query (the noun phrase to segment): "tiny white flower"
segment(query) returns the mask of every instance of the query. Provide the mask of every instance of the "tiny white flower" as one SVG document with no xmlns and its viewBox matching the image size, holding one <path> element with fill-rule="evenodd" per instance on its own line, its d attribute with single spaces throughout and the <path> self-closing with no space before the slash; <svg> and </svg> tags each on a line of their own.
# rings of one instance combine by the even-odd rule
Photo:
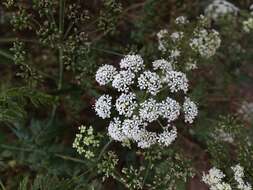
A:
<svg viewBox="0 0 253 190">
<path fill-rule="evenodd" d="M 173 70 L 172 65 L 172 64 L 164 59 L 161 59 L 153 61 L 153 69 L 156 70 L 162 70 L 164 74 L 165 73 L 166 73 Z"/>
<path fill-rule="evenodd" d="M 162 101 L 159 105 L 159 113 L 162 118 L 166 118 L 168 121 L 169 122 L 176 120 L 179 117 L 180 113 L 180 106 L 178 102 L 169 97 L 167 97 L 166 100 Z"/>
<path fill-rule="evenodd" d="M 129 70 L 123 70 L 121 71 L 115 76 L 113 81 L 112 82 L 112 86 L 118 90 L 120 92 L 128 92 L 129 90 L 129 86 L 133 84 L 134 82 L 135 74 Z"/>
<path fill-rule="evenodd" d="M 184 33 L 182 32 L 173 32 L 170 36 L 173 42 L 176 42 L 180 40 L 184 37 Z"/>
<path fill-rule="evenodd" d="M 102 95 L 96 102 L 94 108 L 95 106 L 95 110 L 98 116 L 104 119 L 107 118 L 109 118 L 111 113 L 111 103 L 112 97 L 108 95 Z"/>
<path fill-rule="evenodd" d="M 139 113 L 140 118 L 145 121 L 152 122 L 158 119 L 159 115 L 159 107 L 157 103 L 153 98 L 149 98 L 149 99 L 144 101 L 144 102 L 140 104 Z"/>
<path fill-rule="evenodd" d="M 147 125 L 141 121 L 137 116 L 133 116 L 133 118 L 124 120 L 122 126 L 123 131 L 125 135 L 126 136 L 130 139 L 131 139 L 137 142 L 138 141 L 141 139 L 142 133 L 142 129 Z"/>
<path fill-rule="evenodd" d="M 237 184 L 237 188 L 240 190 L 251 190 L 252 188 L 252 187 L 248 182 L 244 182 L 243 177 L 244 179 L 244 169 L 241 165 L 240 167 L 240 164 L 235 165 L 237 166 L 231 167 L 234 173 L 234 177 L 235 181 L 239 184 Z"/>
<path fill-rule="evenodd" d="M 176 18 L 175 21 L 176 24 L 183 24 L 181 25 L 189 23 L 189 20 L 184 16 L 180 16 Z"/>
<path fill-rule="evenodd" d="M 194 32 L 195 34 L 194 38 L 191 39 L 189 44 L 192 49 L 197 52 L 203 57 L 209 58 L 215 54 L 217 49 L 220 47 L 221 41 L 219 34 L 216 30 L 207 31 L 206 29 L 201 29 L 203 30 L 196 31 Z"/>
<path fill-rule="evenodd" d="M 198 114 L 198 110 L 197 106 L 194 102 L 189 99 L 191 98 L 185 98 L 184 104 L 183 105 L 183 109 L 185 120 L 185 122 L 190 123 L 190 124 L 193 123 L 194 120 Z"/>
<path fill-rule="evenodd" d="M 97 82 L 101 85 L 105 85 L 112 81 L 114 77 L 117 73 L 117 72 L 116 68 L 111 65 L 105 65 L 103 66 L 102 66 L 98 69 L 96 73 L 96 77 L 95 77 Z"/>
<path fill-rule="evenodd" d="M 120 115 L 123 115 L 127 117 L 131 117 L 135 108 L 137 107 L 136 99 L 136 95 L 134 93 L 124 94 L 124 93 L 119 96 L 119 97 L 116 101 L 116 108 Z"/>
<path fill-rule="evenodd" d="M 180 56 L 181 52 L 177 49 L 173 50 L 171 50 L 170 54 L 170 58 L 175 60 L 176 58 Z"/>
<path fill-rule="evenodd" d="M 164 30 L 160 30 L 157 34 L 158 42 L 158 49 L 161 51 L 166 51 L 165 39 L 168 34 L 168 31 L 166 29 L 162 29 Z"/>
<path fill-rule="evenodd" d="M 160 76 L 155 73 L 150 71 L 146 71 L 142 73 L 138 79 L 138 87 L 142 90 L 146 90 L 153 95 L 156 95 L 162 87 L 161 82 Z"/>
<path fill-rule="evenodd" d="M 122 123 L 118 117 L 114 118 L 113 119 L 110 123 L 108 129 L 108 133 L 110 137 L 116 141 L 118 141 L 122 142 L 126 140 L 127 140 L 127 138 L 123 132 L 122 129 Z"/>
<path fill-rule="evenodd" d="M 208 173 L 209 174 L 203 174 L 202 179 L 202 181 L 210 186 L 218 184 L 222 182 L 222 180 L 225 176 L 225 174 L 220 170 L 214 167 L 210 169 Z"/>
<path fill-rule="evenodd" d="M 205 11 L 205 15 L 209 18 L 211 18 L 216 21 L 217 20 L 222 17 L 226 15 L 237 15 L 240 9 L 231 3 L 225 0 L 214 0 L 213 2 L 206 7 Z"/>
<path fill-rule="evenodd" d="M 153 145 L 157 142 L 157 136 L 155 132 L 150 132 L 144 129 L 143 129 L 139 132 L 141 132 L 141 135 L 137 145 L 139 145 L 137 146 L 143 149 L 148 148 Z"/>
<path fill-rule="evenodd" d="M 162 133 L 159 134 L 157 138 L 158 138 L 158 143 L 161 145 L 168 146 L 173 142 L 174 142 L 177 137 L 177 130 L 175 126 L 174 125 L 170 131 L 168 126 L 167 126 Z"/>
<path fill-rule="evenodd" d="M 144 64 L 143 64 L 144 62 L 141 56 L 139 55 L 126 55 L 120 62 L 120 68 L 123 69 L 129 69 L 134 72 L 137 72 L 143 69 L 144 68 Z"/>
<path fill-rule="evenodd" d="M 170 90 L 172 93 L 177 92 L 181 90 L 185 93 L 188 91 L 188 80 L 185 74 L 181 72 L 173 71 L 171 71 L 167 73 L 163 81 L 169 86 Z"/>
</svg>

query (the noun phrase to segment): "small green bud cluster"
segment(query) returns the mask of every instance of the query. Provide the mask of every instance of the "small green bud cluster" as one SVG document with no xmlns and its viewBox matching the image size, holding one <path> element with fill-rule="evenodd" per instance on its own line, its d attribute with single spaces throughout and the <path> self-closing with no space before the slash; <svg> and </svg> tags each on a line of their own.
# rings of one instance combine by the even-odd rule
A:
<svg viewBox="0 0 253 190">
<path fill-rule="evenodd" d="M 82 125 L 79 127 L 80 133 L 75 135 L 77 136 L 76 137 L 73 144 L 73 148 L 75 148 L 80 155 L 84 155 L 85 158 L 90 159 L 94 157 L 95 155 L 95 154 L 92 149 L 99 147 L 100 143 L 98 142 L 100 142 L 97 137 L 94 133 L 93 128 L 92 126 L 88 127 Z"/>
</svg>

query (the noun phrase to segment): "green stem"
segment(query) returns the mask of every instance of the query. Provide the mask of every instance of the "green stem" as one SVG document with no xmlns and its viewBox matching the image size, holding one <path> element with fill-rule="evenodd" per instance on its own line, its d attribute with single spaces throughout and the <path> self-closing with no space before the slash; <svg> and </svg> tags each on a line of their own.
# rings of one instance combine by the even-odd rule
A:
<svg viewBox="0 0 253 190">
<path fill-rule="evenodd" d="M 4 51 L 0 50 L 0 55 L 1 55 L 6 58 L 13 61 L 13 56 L 10 54 Z"/>
<path fill-rule="evenodd" d="M 65 0 L 58 0 L 60 1 L 59 4 L 59 31 L 61 36 L 61 40 L 60 47 L 58 47 L 59 61 L 59 75 L 57 89 L 60 90 L 62 89 L 63 77 L 64 66 L 63 59 L 63 52 L 62 45 L 64 25 L 64 18 L 65 4 Z M 51 114 L 50 119 L 47 125 L 48 126 L 49 126 L 53 123 L 56 113 L 57 107 L 59 106 L 55 105 L 54 104 Z"/>
<path fill-rule="evenodd" d="M 26 42 L 30 43 L 28 42 L 33 43 L 41 43 L 35 39 L 18 39 L 15 37 L 12 38 L 12 37 L 8 38 L 0 38 L 0 43 L 12 43 L 17 41 L 18 40 L 19 41 Z"/>
<path fill-rule="evenodd" d="M 150 160 L 149 161 L 148 166 L 143 180 L 142 184 L 142 188 L 144 188 L 145 184 L 146 181 L 151 168 L 151 164 L 152 164 Z"/>
<path fill-rule="evenodd" d="M 1 190 L 6 190 L 6 189 L 3 184 L 1 180 L 0 179 L 0 184 Z"/>
<path fill-rule="evenodd" d="M 110 140 L 102 149 L 98 157 L 97 161 L 99 161 L 103 155 L 105 151 L 113 141 L 113 140 L 110 139 Z"/>
<path fill-rule="evenodd" d="M 122 57 L 126 55 L 113 51 L 104 49 L 93 47 L 90 48 L 96 50 L 103 52 L 114 55 L 121 56 Z"/>
<path fill-rule="evenodd" d="M 6 149 L 16 151 L 32 152 L 42 153 L 46 153 L 44 151 L 28 148 L 18 147 L 2 144 L 1 143 L 0 147 Z M 49 152 L 50 153 L 54 154 L 52 155 L 54 156 L 62 159 L 71 161 L 84 164 L 87 164 L 87 162 L 83 160 L 73 157 L 67 156 L 68 155 L 63 155 L 59 153 Z"/>
</svg>

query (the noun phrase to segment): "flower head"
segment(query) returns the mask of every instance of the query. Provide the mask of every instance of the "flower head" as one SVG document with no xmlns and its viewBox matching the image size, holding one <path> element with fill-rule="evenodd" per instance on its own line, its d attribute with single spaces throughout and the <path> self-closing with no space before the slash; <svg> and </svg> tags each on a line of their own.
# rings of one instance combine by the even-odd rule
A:
<svg viewBox="0 0 253 190">
<path fill-rule="evenodd" d="M 131 117 L 135 108 L 137 107 L 136 99 L 136 95 L 132 93 L 126 94 L 122 93 L 116 101 L 116 108 L 120 115 L 123 115 L 127 117 Z"/>
<path fill-rule="evenodd" d="M 191 122 L 192 124 L 195 118 L 198 114 L 198 109 L 196 105 L 193 101 L 190 100 L 190 98 L 186 98 L 183 105 L 183 111 L 185 115 L 185 122 L 187 122 L 191 124 Z"/>
<path fill-rule="evenodd" d="M 98 116 L 104 119 L 107 118 L 109 118 L 111 113 L 111 103 L 112 97 L 108 95 L 103 95 L 96 101 L 95 106 L 95 110 Z"/>
<path fill-rule="evenodd" d="M 236 6 L 229 2 L 225 0 L 214 0 L 213 2 L 206 7 L 205 11 L 205 15 L 208 17 L 214 19 L 212 20 L 216 20 L 226 15 L 237 15 L 239 10 Z"/>
<path fill-rule="evenodd" d="M 180 114 L 180 106 L 178 102 L 169 97 L 167 97 L 166 100 L 162 101 L 159 105 L 159 113 L 161 117 L 167 119 L 169 123 L 170 122 L 176 120 Z"/>
<path fill-rule="evenodd" d="M 96 81 L 101 85 L 105 85 L 112 81 L 114 77 L 117 73 L 117 72 L 116 68 L 111 65 L 105 65 L 103 66 L 102 66 L 97 70 L 96 75 Z"/>
<path fill-rule="evenodd" d="M 142 68 L 143 70 L 144 64 L 143 64 L 144 62 L 141 56 L 139 55 L 128 55 L 124 57 L 120 62 L 120 68 L 123 69 L 128 69 L 134 72 L 137 72 L 141 70 Z"/>
<path fill-rule="evenodd" d="M 164 59 L 160 59 L 153 62 L 153 69 L 156 70 L 160 70 L 164 73 L 165 73 L 169 72 L 173 70 L 172 65 L 172 64 Z"/>
<path fill-rule="evenodd" d="M 170 127 L 166 127 L 164 131 L 158 135 L 158 143 L 165 146 L 169 146 L 172 142 L 174 142 L 177 137 L 177 130 L 175 126 L 174 125 L 170 131 L 169 128 Z"/>
<path fill-rule="evenodd" d="M 134 82 L 135 74 L 129 70 L 123 70 L 121 71 L 115 76 L 113 81 L 112 82 L 112 86 L 118 90 L 120 92 L 128 92 L 129 90 L 129 86 L 133 84 Z"/>
<path fill-rule="evenodd" d="M 150 71 L 146 71 L 142 73 L 138 79 L 138 85 L 141 90 L 143 90 L 147 89 L 147 91 L 153 95 L 156 95 L 158 93 L 162 86 L 161 84 L 161 80 L 159 76 L 155 73 Z"/>
<path fill-rule="evenodd" d="M 114 118 L 113 119 L 110 123 L 108 129 L 108 133 L 111 138 L 117 141 L 123 142 L 123 141 L 127 140 L 127 138 L 123 132 L 122 127 L 122 123 L 118 117 Z"/>
<path fill-rule="evenodd" d="M 144 102 L 140 104 L 139 113 L 140 118 L 145 121 L 152 122 L 158 119 L 159 115 L 159 107 L 157 103 L 153 98 L 149 98 L 149 99 L 144 101 Z"/>
<path fill-rule="evenodd" d="M 169 87 L 172 93 L 173 92 L 177 92 L 181 90 L 185 93 L 188 91 L 188 80 L 185 74 L 181 72 L 175 71 L 171 71 L 167 73 L 164 79 L 164 83 L 166 83 Z"/>
</svg>

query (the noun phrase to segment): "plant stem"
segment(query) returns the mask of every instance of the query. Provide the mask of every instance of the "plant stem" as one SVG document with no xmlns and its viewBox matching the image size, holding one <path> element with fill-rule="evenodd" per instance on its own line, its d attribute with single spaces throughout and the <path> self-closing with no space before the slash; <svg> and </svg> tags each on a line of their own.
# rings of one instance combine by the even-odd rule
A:
<svg viewBox="0 0 253 190">
<path fill-rule="evenodd" d="M 57 90 L 61 90 L 63 81 L 63 73 L 64 69 L 63 56 L 63 48 L 62 50 L 63 39 L 64 21 L 65 2 L 65 1 L 66 0 L 59 0 L 59 31 L 61 36 L 60 39 L 61 39 L 60 44 L 58 48 L 58 53 L 59 59 L 58 57 L 59 65 L 59 76 L 58 81 Z M 54 105 L 51 114 L 50 119 L 47 125 L 48 126 L 49 126 L 53 123 L 56 113 L 56 112 L 58 105 Z"/>
<path fill-rule="evenodd" d="M 126 55 L 113 51 L 104 49 L 93 47 L 89 48 L 91 49 L 98 50 L 99 51 L 114 55 L 121 56 L 122 57 Z"/>
<path fill-rule="evenodd" d="M 2 55 L 4 57 L 13 61 L 13 56 L 10 54 L 4 51 L 0 50 L 0 55 Z"/>
<path fill-rule="evenodd" d="M 46 153 L 44 151 L 40 150 L 38 150 L 30 148 L 17 147 L 9 145 L 3 144 L 1 144 L 0 147 L 6 149 L 16 151 L 32 152 L 42 153 Z M 63 155 L 59 153 L 49 152 L 50 153 L 54 154 L 52 155 L 54 156 L 62 159 L 71 161 L 81 163 L 86 165 L 88 163 L 85 161 L 74 157 L 66 156 L 68 155 Z"/>
<path fill-rule="evenodd" d="M 112 142 L 113 140 L 110 139 L 110 140 L 102 149 L 98 157 L 97 161 L 99 161 L 103 155 L 105 151 L 109 146 Z"/>
</svg>

